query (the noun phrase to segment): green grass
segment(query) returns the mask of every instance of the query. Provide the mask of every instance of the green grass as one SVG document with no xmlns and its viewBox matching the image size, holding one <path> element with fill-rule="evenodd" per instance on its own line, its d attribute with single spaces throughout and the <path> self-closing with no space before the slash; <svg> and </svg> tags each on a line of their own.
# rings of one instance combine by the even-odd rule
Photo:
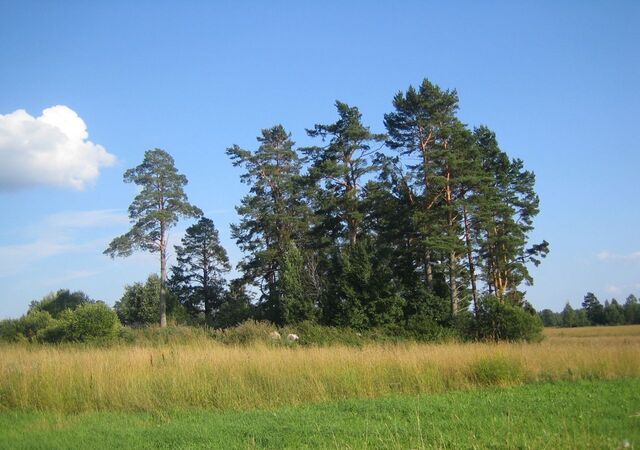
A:
<svg viewBox="0 0 640 450">
<path fill-rule="evenodd" d="M 546 448 L 550 449 L 573 448 L 623 448 L 625 440 L 631 448 L 640 448 L 640 378 L 609 381 L 588 381 L 536 384 L 500 389 L 491 389 L 418 396 L 396 396 L 367 400 L 350 400 L 269 410 L 225 411 L 182 410 L 168 413 L 94 412 L 67 414 L 6 410 L 0 413 L 0 448 L 92 448 L 289 448 L 293 449 L 312 448 Z"/>
</svg>

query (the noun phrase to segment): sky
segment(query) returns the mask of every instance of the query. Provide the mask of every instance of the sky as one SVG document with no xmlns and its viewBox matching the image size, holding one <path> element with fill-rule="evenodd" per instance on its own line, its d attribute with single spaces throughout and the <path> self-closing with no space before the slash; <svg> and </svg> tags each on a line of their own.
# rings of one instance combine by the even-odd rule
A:
<svg viewBox="0 0 640 450">
<path fill-rule="evenodd" d="M 124 171 L 141 163 L 145 150 L 162 147 L 174 156 L 178 170 L 189 178 L 186 194 L 216 225 L 233 264 L 243 257 L 230 236 L 229 225 L 239 220 L 234 209 L 247 190 L 224 151 L 233 144 L 253 150 L 260 130 L 281 123 L 300 146 L 310 144 L 304 128 L 336 121 L 336 99 L 358 107 L 371 131 L 383 132 L 382 116 L 392 110 L 393 95 L 426 78 L 460 95 L 460 118 L 471 127 L 485 124 L 496 132 L 500 145 L 510 156 L 523 159 L 526 168 L 535 172 L 541 207 L 530 241 L 549 240 L 551 252 L 539 267 L 530 269 L 535 281 L 526 294 L 535 307 L 561 310 L 568 300 L 576 308 L 589 290 L 602 299 L 640 294 L 640 144 L 636 134 L 640 111 L 640 1 L 435 2 L 427 1 L 271 1 L 177 1 L 43 2 L 0 0 L 0 318 L 21 316 L 32 301 L 60 288 L 80 290 L 111 305 L 121 297 L 125 287 L 158 271 L 158 256 L 142 253 L 113 260 L 101 254 L 112 238 L 128 230 L 127 208 L 137 189 L 121 180 Z M 170 234 L 176 244 L 189 222 L 181 222 Z"/>
</svg>

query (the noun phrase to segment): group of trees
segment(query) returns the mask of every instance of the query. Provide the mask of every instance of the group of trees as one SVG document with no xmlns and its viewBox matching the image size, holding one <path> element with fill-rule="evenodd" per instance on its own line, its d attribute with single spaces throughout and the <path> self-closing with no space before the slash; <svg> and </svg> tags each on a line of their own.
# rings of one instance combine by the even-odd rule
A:
<svg viewBox="0 0 640 450">
<path fill-rule="evenodd" d="M 105 303 L 91 299 L 83 292 L 71 292 L 65 288 L 45 296 L 42 300 L 32 302 L 26 314 L 18 319 L 8 319 L 0 321 L 0 341 L 17 342 L 23 341 L 56 343 L 65 342 L 108 342 L 117 336 L 121 325 L 115 312 Z"/>
<path fill-rule="evenodd" d="M 406 326 L 417 319 L 442 326 L 452 326 L 459 316 L 466 316 L 470 303 L 477 313 L 488 298 L 523 309 L 526 304 L 520 285 L 533 282 L 526 264 L 538 264 L 548 251 L 547 241 L 529 246 L 528 237 L 540 203 L 534 191 L 534 175 L 517 159 L 511 159 L 499 148 L 495 134 L 485 126 L 471 130 L 457 118 L 458 98 L 455 91 L 443 90 L 425 79 L 418 89 L 411 87 L 393 97 L 394 110 L 384 116 L 385 135 L 373 133 L 363 122 L 358 108 L 336 101 L 337 121 L 329 124 L 317 124 L 306 131 L 309 137 L 319 140 L 317 145 L 297 149 L 289 133 L 280 125 L 261 131 L 255 151 L 233 146 L 227 150 L 235 166 L 243 168 L 242 181 L 250 187 L 237 210 L 242 220 L 232 227 L 232 235 L 247 257 L 240 263 L 244 281 L 256 287 L 258 294 L 256 316 L 283 325 L 307 320 L 361 329 L 392 324 Z"/>
<path fill-rule="evenodd" d="M 167 301 L 172 295 L 183 312 L 214 326 L 226 326 L 248 316 L 285 325 L 308 321 L 363 330 L 374 327 L 421 325 L 449 327 L 461 323 L 481 323 L 481 316 L 498 309 L 532 316 L 520 286 L 532 283 L 527 264 L 538 264 L 548 251 L 547 241 L 532 245 L 527 240 L 540 204 L 534 189 L 535 175 L 500 149 L 495 134 L 485 125 L 471 130 L 457 118 L 458 100 L 456 90 L 443 90 L 426 79 L 417 88 L 411 87 L 393 97 L 393 110 L 384 116 L 385 134 L 374 133 L 363 122 L 359 108 L 336 101 L 337 120 L 330 124 L 316 124 L 306 132 L 317 144 L 297 149 L 290 134 L 280 125 L 262 130 L 255 151 L 232 146 L 226 150 L 250 190 L 237 209 L 241 221 L 232 226 L 232 236 L 246 255 L 239 265 L 242 277 L 227 284 L 224 275 L 231 267 L 213 222 L 189 202 L 183 189 L 188 180 L 176 170 L 172 156 L 160 149 L 146 151 L 142 164 L 125 172 L 124 180 L 141 186 L 129 209 L 132 229 L 112 241 L 105 253 L 112 256 L 126 256 L 139 249 L 160 254 L 160 278 L 130 287 L 116 308 L 124 323 L 146 323 L 153 317 L 151 304 L 143 301 L 145 291 L 158 293 L 159 324 L 166 327 Z M 167 257 L 168 230 L 182 217 L 199 218 L 176 248 L 177 262 L 168 278 Z"/>
<path fill-rule="evenodd" d="M 540 317 L 545 326 L 564 327 L 574 327 L 598 325 L 609 325 L 640 324 L 640 304 L 636 296 L 631 294 L 627 297 L 624 304 L 621 306 L 615 298 L 610 301 L 605 299 L 604 306 L 592 292 L 586 294 L 582 303 L 582 308 L 575 309 L 567 302 L 562 312 L 554 312 L 549 309 L 545 309 L 539 312 Z"/>
</svg>

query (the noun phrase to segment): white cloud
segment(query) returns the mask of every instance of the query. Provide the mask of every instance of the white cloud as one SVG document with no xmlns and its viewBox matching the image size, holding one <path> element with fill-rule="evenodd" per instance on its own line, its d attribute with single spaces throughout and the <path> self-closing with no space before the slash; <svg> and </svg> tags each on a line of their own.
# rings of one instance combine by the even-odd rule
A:
<svg viewBox="0 0 640 450">
<path fill-rule="evenodd" d="M 626 254 L 618 254 L 604 250 L 596 255 L 597 259 L 601 261 L 640 261 L 640 251 L 637 251 Z"/>
<path fill-rule="evenodd" d="M 38 118 L 29 115 L 25 110 L 18 110 L 12 113 L 0 116 L 0 190 L 39 185 L 49 185 L 72 188 L 82 190 L 97 179 L 101 167 L 109 166 L 115 163 L 115 156 L 107 152 L 105 148 L 88 140 L 87 124 L 71 109 L 61 104 L 44 110 Z"/>
<path fill-rule="evenodd" d="M 36 241 L 28 243 L 0 246 L 0 277 L 13 275 L 24 270 L 34 263 L 47 258 L 63 254 L 74 253 L 92 252 L 96 251 L 104 245 L 104 239 L 81 243 L 73 243 L 63 239 L 40 239 Z"/>
<path fill-rule="evenodd" d="M 59 228 L 83 228 L 106 227 L 116 225 L 129 224 L 128 216 L 120 210 L 114 209 L 106 209 L 104 210 L 74 211 L 66 211 L 50 215 L 45 220 L 48 226 Z"/>
</svg>

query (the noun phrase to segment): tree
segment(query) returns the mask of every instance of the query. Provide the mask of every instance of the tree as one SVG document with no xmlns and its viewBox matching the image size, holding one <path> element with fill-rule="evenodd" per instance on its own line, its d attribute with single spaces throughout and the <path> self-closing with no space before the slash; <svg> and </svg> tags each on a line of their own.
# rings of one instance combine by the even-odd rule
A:
<svg viewBox="0 0 640 450">
<path fill-rule="evenodd" d="M 560 314 L 561 314 L 561 322 L 563 327 L 576 327 L 576 312 L 571 306 L 569 302 L 567 302 L 563 310 Z"/>
<path fill-rule="evenodd" d="M 187 177 L 177 172 L 174 160 L 166 151 L 157 148 L 145 152 L 143 162 L 134 168 L 127 170 L 124 174 L 124 182 L 137 184 L 141 189 L 129 207 L 128 211 L 132 227 L 127 233 L 114 239 L 103 253 L 112 257 L 121 256 L 130 256 L 135 249 L 160 254 L 160 276 L 159 315 L 161 327 L 166 327 L 166 314 L 167 246 L 169 229 L 177 223 L 180 218 L 197 217 L 203 215 L 200 209 L 190 204 L 183 189 L 187 182 Z"/>
<path fill-rule="evenodd" d="M 302 182 L 300 171 L 302 163 L 293 147 L 294 142 L 281 124 L 268 129 L 263 129 L 257 140 L 260 144 L 256 151 L 245 150 L 235 145 L 226 150 L 231 158 L 234 166 L 242 166 L 246 170 L 240 179 L 250 186 L 250 192 L 236 209 L 241 218 L 240 223 L 232 225 L 232 236 L 240 248 L 248 254 L 239 266 L 243 273 L 245 280 L 257 286 L 261 293 L 259 310 L 263 318 L 278 323 L 283 323 L 282 292 L 278 286 L 282 273 L 286 254 L 292 242 L 301 248 L 308 229 L 309 210 L 303 199 Z"/>
<path fill-rule="evenodd" d="M 625 319 L 624 310 L 622 306 L 618 303 L 616 299 L 612 299 L 610 303 L 605 301 L 604 310 L 604 320 L 607 325 L 621 325 L 625 323 Z"/>
<path fill-rule="evenodd" d="M 361 122 L 361 114 L 357 107 L 351 107 L 345 103 L 336 100 L 335 105 L 339 115 L 337 122 L 328 125 L 316 124 L 313 129 L 306 130 L 309 136 L 328 140 L 327 146 L 316 146 L 302 149 L 311 165 L 308 176 L 315 182 L 321 183 L 320 189 L 316 191 L 318 195 L 318 212 L 323 218 L 321 226 L 324 232 L 353 246 L 362 232 L 363 213 L 362 208 L 362 178 L 375 169 L 371 162 L 370 158 L 374 151 L 370 148 L 372 143 L 384 141 L 384 135 L 371 133 Z"/>
<path fill-rule="evenodd" d="M 543 309 L 539 314 L 544 326 L 547 327 L 554 327 L 559 325 L 559 315 L 555 313 L 549 309 Z"/>
<path fill-rule="evenodd" d="M 235 326 L 251 318 L 254 313 L 254 309 L 250 296 L 247 292 L 244 279 L 240 278 L 231 281 L 228 291 L 225 294 L 224 300 L 217 314 L 214 318 L 214 327 L 219 328 L 226 328 Z"/>
<path fill-rule="evenodd" d="M 416 250 L 415 270 L 421 270 L 425 285 L 428 290 L 434 290 L 434 270 L 444 270 L 438 266 L 437 261 L 443 260 L 448 252 L 450 275 L 455 275 L 455 259 L 450 256 L 455 250 L 450 244 L 459 248 L 460 243 L 455 232 L 449 232 L 446 240 L 442 231 L 453 228 L 444 221 L 451 218 L 443 214 L 444 197 L 451 201 L 451 186 L 446 182 L 448 173 L 447 166 L 441 157 L 449 148 L 451 134 L 453 129 L 459 130 L 460 125 L 455 115 L 458 108 L 458 97 L 456 91 L 443 90 L 425 78 L 417 90 L 411 85 L 405 93 L 399 92 L 393 99 L 394 112 L 384 115 L 384 123 L 388 133 L 387 146 L 398 152 L 398 156 L 385 161 L 388 170 L 394 173 L 390 176 L 400 184 L 400 190 L 408 203 L 412 226 L 409 245 Z M 458 309 L 455 286 L 450 291 L 452 314 Z"/>
<path fill-rule="evenodd" d="M 518 159 L 511 160 L 499 147 L 494 133 L 486 127 L 479 127 L 474 133 L 483 171 L 491 175 L 490 182 L 480 186 L 476 201 L 480 206 L 473 218 L 476 239 L 479 246 L 483 276 L 490 293 L 494 293 L 499 300 L 507 298 L 516 303 L 521 303 L 523 294 L 517 290 L 522 281 L 530 285 L 533 281 L 526 266 L 529 262 L 537 266 L 549 251 L 549 244 L 545 241 L 528 247 L 528 235 L 533 229 L 533 218 L 539 213 L 539 199 L 534 190 L 535 176 L 532 172 L 525 170 L 523 162 Z"/>
<path fill-rule="evenodd" d="M 604 309 L 602 305 L 594 294 L 589 291 L 585 296 L 582 305 L 584 309 L 591 324 L 596 325 L 601 325 L 605 324 Z"/>
<path fill-rule="evenodd" d="M 171 283 L 173 290 L 180 298 L 181 303 L 191 312 L 196 314 L 204 308 L 205 322 L 209 325 L 213 324 L 213 315 L 221 306 L 224 296 L 225 281 L 222 274 L 231 270 L 226 251 L 220 243 L 218 232 L 211 219 L 202 216 L 197 223 L 187 228 L 186 233 L 181 242 L 182 246 L 176 246 L 177 265 L 172 268 L 172 278 Z"/>
<path fill-rule="evenodd" d="M 635 324 L 640 323 L 640 305 L 635 295 L 630 294 L 627 298 L 623 307 L 625 316 L 625 320 L 627 324 Z"/>
<path fill-rule="evenodd" d="M 159 306 L 160 286 L 160 277 L 156 274 L 151 274 L 145 283 L 137 282 L 131 285 L 125 286 L 125 291 L 121 299 L 115 303 L 114 308 L 121 322 L 126 325 L 148 325 L 157 322 Z"/>
<path fill-rule="evenodd" d="M 29 308 L 29 312 L 36 311 L 44 311 L 49 313 L 53 318 L 57 318 L 64 310 L 69 309 L 73 310 L 82 305 L 88 303 L 95 303 L 95 301 L 90 299 L 87 294 L 81 291 L 72 292 L 67 289 L 61 289 L 54 293 L 50 293 L 39 301 L 32 301 Z"/>
</svg>

